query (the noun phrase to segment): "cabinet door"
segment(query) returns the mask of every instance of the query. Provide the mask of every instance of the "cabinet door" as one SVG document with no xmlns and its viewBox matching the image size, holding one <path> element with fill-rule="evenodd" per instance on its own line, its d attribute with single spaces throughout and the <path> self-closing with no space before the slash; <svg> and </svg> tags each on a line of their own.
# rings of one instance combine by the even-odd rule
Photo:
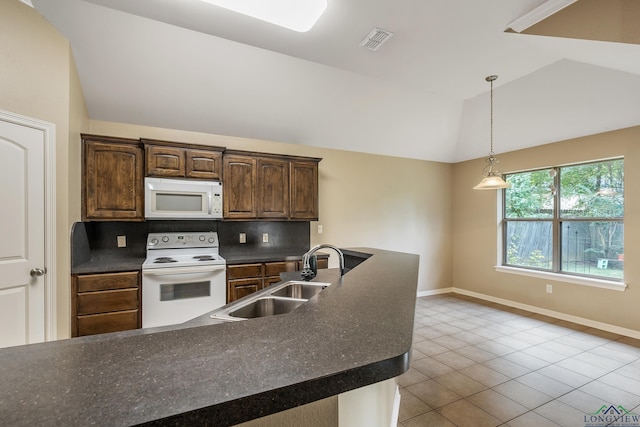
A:
<svg viewBox="0 0 640 427">
<path fill-rule="evenodd" d="M 143 155 L 142 148 L 133 144 L 123 144 L 99 142 L 85 139 L 84 144 L 83 201 L 82 205 L 83 215 L 83 220 L 125 220 L 140 221 L 144 220 L 143 201 Z"/>
<path fill-rule="evenodd" d="M 235 219 L 250 219 L 256 217 L 256 195 L 255 197 L 257 177 L 255 157 L 235 155 L 227 155 L 223 157 L 224 192 L 223 193 L 223 214 L 224 218 Z"/>
<path fill-rule="evenodd" d="M 272 276 L 268 277 L 265 277 L 264 280 L 264 286 L 265 288 L 273 284 L 275 284 L 282 281 L 280 277 L 281 276 Z"/>
<path fill-rule="evenodd" d="M 166 146 L 161 146 L 145 145 L 146 163 L 146 176 L 167 177 L 185 177 L 185 150 L 182 148 Z"/>
<path fill-rule="evenodd" d="M 263 288 L 263 277 L 258 278 L 240 279 L 233 279 L 227 281 L 227 303 L 231 302 L 258 291 Z"/>
<path fill-rule="evenodd" d="M 221 179 L 222 171 L 222 153 L 220 152 L 194 149 L 186 149 L 186 177 L 193 178 L 217 180 Z"/>
<path fill-rule="evenodd" d="M 290 196 L 291 200 L 290 207 L 290 217 L 294 219 L 318 220 L 318 166 L 317 162 L 293 161 L 290 164 L 290 177 L 291 182 L 290 189 Z"/>
<path fill-rule="evenodd" d="M 289 162 L 286 160 L 267 158 L 257 158 L 257 165 L 258 182 L 256 211 L 258 218 L 283 218 L 285 219 L 289 217 Z"/>
</svg>

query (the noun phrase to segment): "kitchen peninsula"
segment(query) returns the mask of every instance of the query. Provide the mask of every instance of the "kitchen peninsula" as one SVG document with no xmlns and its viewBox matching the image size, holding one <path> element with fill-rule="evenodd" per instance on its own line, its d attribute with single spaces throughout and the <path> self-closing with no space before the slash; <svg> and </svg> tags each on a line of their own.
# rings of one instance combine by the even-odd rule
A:
<svg viewBox="0 0 640 427">
<path fill-rule="evenodd" d="M 354 248 L 369 257 L 342 277 L 337 269 L 321 270 L 315 280 L 333 284 L 289 314 L 232 322 L 219 322 L 205 315 L 181 325 L 88 336 L 46 343 L 0 349 L 0 414 L 7 425 L 192 425 L 232 425 L 323 399 L 399 376 L 408 369 L 412 338 L 419 259 L 417 255 L 366 248 Z"/>
</svg>

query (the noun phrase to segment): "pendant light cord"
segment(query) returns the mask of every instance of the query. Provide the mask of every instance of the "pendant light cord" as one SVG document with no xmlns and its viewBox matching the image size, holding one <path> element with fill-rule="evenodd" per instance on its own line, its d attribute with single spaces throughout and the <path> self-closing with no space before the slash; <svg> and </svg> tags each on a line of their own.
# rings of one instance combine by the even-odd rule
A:
<svg viewBox="0 0 640 427">
<path fill-rule="evenodd" d="M 490 157 L 493 157 L 494 153 L 493 146 L 493 82 L 499 77 L 496 75 L 492 75 L 487 77 L 486 76 L 486 81 L 490 82 Z"/>
</svg>

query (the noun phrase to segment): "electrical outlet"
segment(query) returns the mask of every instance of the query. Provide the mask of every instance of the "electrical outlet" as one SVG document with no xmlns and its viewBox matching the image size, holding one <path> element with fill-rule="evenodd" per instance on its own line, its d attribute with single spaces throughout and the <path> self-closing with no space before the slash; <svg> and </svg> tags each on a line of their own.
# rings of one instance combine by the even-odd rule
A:
<svg viewBox="0 0 640 427">
<path fill-rule="evenodd" d="M 322 225 L 318 225 L 317 228 L 317 230 L 318 234 L 322 234 L 323 232 L 323 227 Z"/>
<path fill-rule="evenodd" d="M 239 243 L 244 244 L 242 243 L 246 243 L 246 233 L 240 233 L 239 236 Z"/>
<path fill-rule="evenodd" d="M 552 293 L 553 291 L 552 285 L 550 284 L 546 284 L 546 292 L 548 293 Z"/>
<path fill-rule="evenodd" d="M 118 236 L 117 237 L 117 247 L 119 248 L 123 248 L 127 246 L 126 240 L 126 236 L 124 235 L 120 235 Z"/>
<path fill-rule="evenodd" d="M 268 243 L 269 241 L 269 237 L 268 233 L 263 233 L 262 236 L 262 242 L 264 243 Z"/>
</svg>

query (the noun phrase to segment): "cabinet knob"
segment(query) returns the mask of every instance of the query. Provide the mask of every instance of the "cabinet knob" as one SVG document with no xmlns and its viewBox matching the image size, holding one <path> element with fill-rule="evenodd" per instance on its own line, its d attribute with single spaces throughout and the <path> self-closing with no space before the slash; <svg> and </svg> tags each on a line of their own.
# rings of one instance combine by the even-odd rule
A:
<svg viewBox="0 0 640 427">
<path fill-rule="evenodd" d="M 46 267 L 45 269 L 37 268 L 38 267 L 34 268 L 30 271 L 30 276 L 33 277 L 38 277 L 43 276 L 46 272 Z"/>
</svg>

